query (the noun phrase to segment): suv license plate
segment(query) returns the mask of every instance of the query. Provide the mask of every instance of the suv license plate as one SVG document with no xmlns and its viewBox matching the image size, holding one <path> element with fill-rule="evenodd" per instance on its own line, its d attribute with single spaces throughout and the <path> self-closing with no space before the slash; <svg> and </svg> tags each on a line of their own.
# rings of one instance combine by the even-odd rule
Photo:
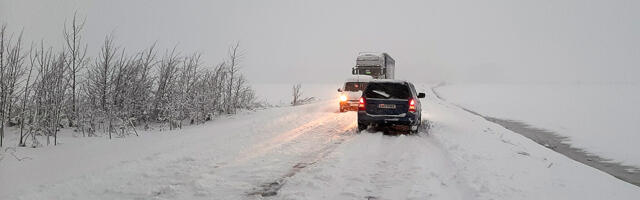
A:
<svg viewBox="0 0 640 200">
<path fill-rule="evenodd" d="M 395 109 L 396 107 L 396 105 L 394 104 L 379 104 L 378 106 L 379 108 L 390 109 Z"/>
</svg>

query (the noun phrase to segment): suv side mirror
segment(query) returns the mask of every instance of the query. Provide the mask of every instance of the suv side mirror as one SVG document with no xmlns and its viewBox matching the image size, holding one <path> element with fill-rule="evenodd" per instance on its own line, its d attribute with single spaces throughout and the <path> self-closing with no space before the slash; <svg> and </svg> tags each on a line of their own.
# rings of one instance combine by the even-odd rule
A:
<svg viewBox="0 0 640 200">
<path fill-rule="evenodd" d="M 425 93 L 419 93 L 417 97 L 420 98 L 424 98 L 426 96 Z"/>
<path fill-rule="evenodd" d="M 338 92 L 342 92 L 342 89 L 340 88 L 337 89 Z"/>
</svg>

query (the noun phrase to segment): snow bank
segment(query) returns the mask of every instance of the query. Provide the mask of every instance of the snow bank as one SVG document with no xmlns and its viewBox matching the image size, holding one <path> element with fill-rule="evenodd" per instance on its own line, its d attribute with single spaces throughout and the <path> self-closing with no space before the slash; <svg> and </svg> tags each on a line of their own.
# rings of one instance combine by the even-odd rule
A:
<svg viewBox="0 0 640 200">
<path fill-rule="evenodd" d="M 640 136 L 640 104 L 640 85 L 634 84 L 521 84 L 514 85 L 495 84 L 458 84 L 445 86 L 437 89 L 440 95 L 450 101 L 484 115 L 506 119 L 519 120 L 537 127 L 553 131 L 560 135 L 569 137 L 571 145 L 584 149 L 589 152 L 627 164 L 640 167 L 640 152 L 637 147 Z"/>
</svg>

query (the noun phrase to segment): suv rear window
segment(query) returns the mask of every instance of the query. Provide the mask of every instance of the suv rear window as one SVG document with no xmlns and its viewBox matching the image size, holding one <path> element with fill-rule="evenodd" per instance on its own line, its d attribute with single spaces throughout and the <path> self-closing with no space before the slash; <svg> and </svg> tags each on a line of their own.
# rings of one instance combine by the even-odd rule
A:
<svg viewBox="0 0 640 200">
<path fill-rule="evenodd" d="M 345 91 L 360 91 L 364 90 L 365 87 L 366 89 L 367 83 L 365 82 L 347 82 L 345 85 Z"/>
<path fill-rule="evenodd" d="M 367 98 L 393 99 L 408 99 L 410 96 L 410 91 L 408 86 L 404 84 L 398 83 L 370 83 L 364 93 L 364 97 Z"/>
</svg>

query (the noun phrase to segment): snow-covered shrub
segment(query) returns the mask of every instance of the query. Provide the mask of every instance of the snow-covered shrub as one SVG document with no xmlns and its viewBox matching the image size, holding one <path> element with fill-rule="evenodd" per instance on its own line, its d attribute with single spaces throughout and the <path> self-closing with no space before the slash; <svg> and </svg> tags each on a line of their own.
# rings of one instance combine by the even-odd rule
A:
<svg viewBox="0 0 640 200">
<path fill-rule="evenodd" d="M 0 147 L 4 139 L 4 124 L 20 126 L 20 137 L 19 146 L 27 146 L 28 142 L 36 146 L 41 145 L 36 136 L 46 138 L 48 144 L 57 142 L 57 134 L 61 127 L 73 127 L 75 132 L 82 132 L 82 136 L 95 136 L 101 133 L 119 137 L 125 137 L 135 131 L 135 126 L 142 125 L 148 130 L 151 122 L 167 124 L 170 129 L 181 128 L 183 122 L 198 124 L 212 119 L 219 114 L 233 114 L 240 109 L 251 109 L 255 107 L 255 94 L 240 70 L 243 54 L 238 43 L 229 48 L 227 60 L 208 68 L 202 60 L 200 52 L 184 56 L 176 47 L 167 51 L 160 57 L 155 44 L 141 51 L 127 51 L 118 45 L 112 35 L 107 35 L 96 56 L 91 59 L 86 54 L 88 45 L 82 40 L 84 21 L 80 20 L 74 15 L 73 19 L 66 23 L 63 31 L 64 46 L 60 48 L 46 47 L 44 41 L 37 46 L 28 50 L 22 48 L 21 36 L 14 40 L 9 39 L 5 24 L 0 27 L 0 104 Z"/>
</svg>

